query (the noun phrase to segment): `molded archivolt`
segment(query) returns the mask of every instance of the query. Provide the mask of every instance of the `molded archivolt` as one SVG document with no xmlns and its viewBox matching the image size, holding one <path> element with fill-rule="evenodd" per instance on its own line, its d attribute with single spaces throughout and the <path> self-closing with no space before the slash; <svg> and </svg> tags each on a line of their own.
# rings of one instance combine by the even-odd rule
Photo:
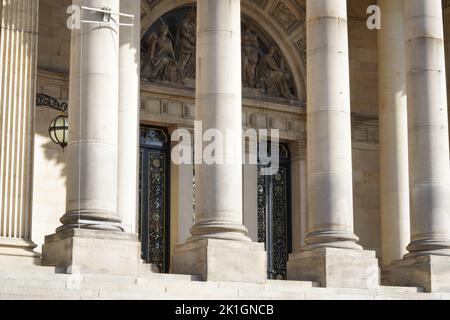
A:
<svg viewBox="0 0 450 320">
<path fill-rule="evenodd" d="M 305 39 L 306 35 L 305 18 L 306 14 L 305 9 L 305 5 L 303 0 L 242 0 L 242 10 L 243 16 L 257 22 L 257 26 L 266 33 L 279 49 L 293 77 L 297 96 L 304 103 L 306 103 L 306 82 Z M 142 0 L 141 37 L 145 35 L 150 28 L 160 17 L 173 10 L 184 6 L 195 5 L 195 1 L 189 0 Z"/>
</svg>

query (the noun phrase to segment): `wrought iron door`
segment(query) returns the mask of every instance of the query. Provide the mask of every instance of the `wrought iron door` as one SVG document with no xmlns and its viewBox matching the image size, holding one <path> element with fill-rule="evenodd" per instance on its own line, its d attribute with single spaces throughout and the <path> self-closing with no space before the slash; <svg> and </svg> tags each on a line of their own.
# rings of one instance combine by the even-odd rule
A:
<svg viewBox="0 0 450 320">
<path fill-rule="evenodd" d="M 161 128 L 141 127 L 140 132 L 140 164 L 139 187 L 139 220 L 140 240 L 142 244 L 142 259 L 147 263 L 153 264 L 158 268 L 160 272 L 165 273 L 169 272 L 170 252 L 170 238 L 169 234 L 170 226 L 170 202 L 169 195 L 170 190 L 169 186 L 170 178 L 170 140 L 167 131 Z"/>
<path fill-rule="evenodd" d="M 261 175 L 261 169 L 265 166 L 258 164 L 258 185 L 257 189 L 258 199 L 258 241 L 266 244 L 266 248 L 268 261 L 268 278 L 281 280 L 286 279 L 288 254 L 292 251 L 291 228 L 291 185 L 290 181 L 291 177 L 290 168 L 290 154 L 287 145 L 282 144 L 280 147 L 280 166 L 279 170 L 276 174 L 269 176 Z"/>
</svg>

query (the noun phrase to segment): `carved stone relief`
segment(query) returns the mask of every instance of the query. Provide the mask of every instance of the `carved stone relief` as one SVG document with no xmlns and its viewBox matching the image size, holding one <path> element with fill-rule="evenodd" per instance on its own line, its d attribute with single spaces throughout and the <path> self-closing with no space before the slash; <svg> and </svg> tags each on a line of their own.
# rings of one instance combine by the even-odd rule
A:
<svg viewBox="0 0 450 320">
<path fill-rule="evenodd" d="M 181 77 L 191 79 L 195 78 L 196 70 L 196 12 L 194 9 L 190 9 L 185 15 L 183 19 L 177 29 L 176 41 L 177 55 Z"/>
<path fill-rule="evenodd" d="M 177 85 L 194 89 L 196 72 L 196 12 L 194 7 L 182 7 L 167 13 L 151 26 L 145 35 L 142 42 L 142 61 L 141 68 L 142 78 L 150 82 L 154 82 L 166 85 Z M 292 75 L 281 52 L 273 40 L 268 37 L 257 25 L 253 20 L 243 16 L 242 23 L 242 71 L 243 91 L 245 96 L 260 98 L 273 98 L 287 100 L 298 100 Z"/>
<path fill-rule="evenodd" d="M 272 14 L 276 21 L 278 21 L 285 30 L 289 32 L 290 31 L 296 27 L 301 23 L 299 19 L 294 15 L 292 11 L 284 2 L 280 1 L 275 8 Z"/>
<path fill-rule="evenodd" d="M 306 63 L 307 59 L 307 53 L 306 40 L 305 38 L 301 38 L 301 39 L 297 41 L 296 45 L 300 55 L 305 63 Z"/>
<path fill-rule="evenodd" d="M 148 2 L 150 6 L 152 6 L 159 2 L 161 0 L 147 0 L 147 2 Z"/>
<path fill-rule="evenodd" d="M 251 0 L 249 1 L 260 7 L 264 9 L 267 4 L 268 0 Z"/>
<path fill-rule="evenodd" d="M 147 43 L 147 51 L 143 53 L 143 61 L 141 68 L 142 76 L 152 81 L 158 80 L 172 82 L 177 82 L 180 78 L 180 71 L 178 67 L 172 40 L 168 37 L 169 31 L 169 27 L 163 24 L 160 28 L 159 34 L 152 33 L 148 38 Z"/>
</svg>

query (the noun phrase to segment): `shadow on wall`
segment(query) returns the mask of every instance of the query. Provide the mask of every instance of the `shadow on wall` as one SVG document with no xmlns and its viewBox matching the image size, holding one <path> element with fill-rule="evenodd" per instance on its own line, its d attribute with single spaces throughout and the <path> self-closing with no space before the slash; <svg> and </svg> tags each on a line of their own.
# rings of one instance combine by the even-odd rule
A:
<svg viewBox="0 0 450 320">
<path fill-rule="evenodd" d="M 42 107 L 38 106 L 36 110 L 35 127 L 35 149 L 36 153 L 41 153 L 45 158 L 48 163 L 48 168 L 51 172 L 47 171 L 47 173 L 51 173 L 52 178 L 58 177 L 66 179 L 66 159 L 67 147 L 64 149 L 51 140 L 48 129 L 51 122 L 53 120 L 57 117 L 64 114 L 56 110 L 53 110 L 47 107 Z"/>
<path fill-rule="evenodd" d="M 51 121 L 62 113 L 47 107 L 41 107 L 36 107 L 35 126 L 34 168 L 33 191 L 33 226 L 32 239 L 38 246 L 36 251 L 40 251 L 40 247 L 44 242 L 45 236 L 54 233 L 56 228 L 60 225 L 59 220 L 65 212 L 66 192 L 66 182 L 67 168 L 66 164 L 67 154 L 61 147 L 53 142 L 49 136 L 48 131 L 49 125 Z"/>
</svg>

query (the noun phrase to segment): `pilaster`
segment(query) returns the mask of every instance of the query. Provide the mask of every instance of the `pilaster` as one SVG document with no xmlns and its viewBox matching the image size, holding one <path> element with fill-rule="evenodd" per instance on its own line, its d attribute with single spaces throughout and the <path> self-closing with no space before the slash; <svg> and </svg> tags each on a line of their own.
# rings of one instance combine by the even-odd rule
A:
<svg viewBox="0 0 450 320">
<path fill-rule="evenodd" d="M 38 255 L 32 251 L 36 246 L 31 240 L 32 190 L 34 137 L 34 119 L 36 82 L 39 0 L 1 0 L 0 56 L 0 191 L 0 258 L 5 255 L 8 261 L 17 260 L 23 261 L 22 257 L 33 258 L 26 261 L 31 261 Z"/>
</svg>

